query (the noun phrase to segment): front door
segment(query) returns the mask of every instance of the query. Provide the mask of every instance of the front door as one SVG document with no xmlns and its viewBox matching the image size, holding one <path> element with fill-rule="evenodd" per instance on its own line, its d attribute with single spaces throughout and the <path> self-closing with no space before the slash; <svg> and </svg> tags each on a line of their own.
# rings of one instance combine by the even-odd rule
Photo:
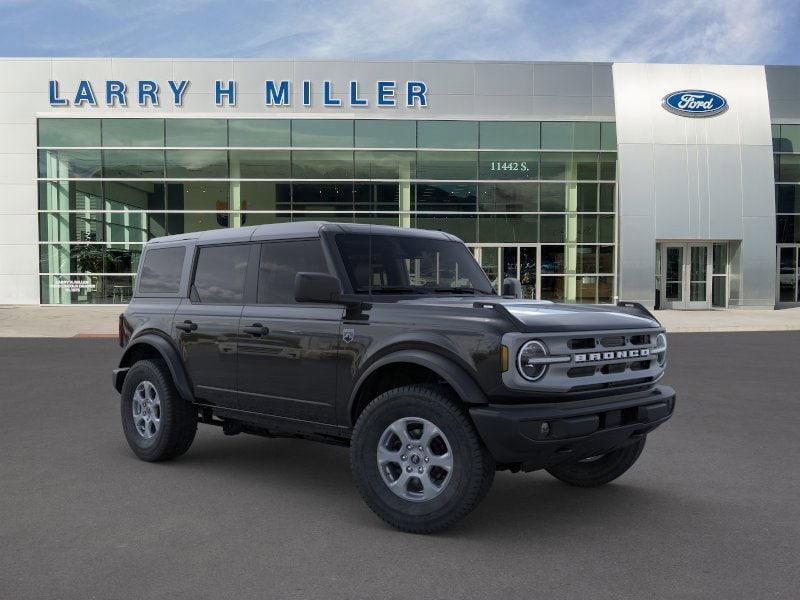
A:
<svg viewBox="0 0 800 600">
<path fill-rule="evenodd" d="M 258 277 L 257 303 L 245 305 L 240 321 L 238 355 L 238 407 L 242 410 L 261 413 L 283 418 L 332 424 L 336 422 L 335 412 L 337 367 L 344 310 L 341 305 L 327 304 L 296 303 L 294 299 L 294 280 L 297 272 L 329 272 L 319 239 L 262 243 L 261 247 Z"/>
<path fill-rule="evenodd" d="M 663 284 L 661 306 L 666 309 L 711 309 L 711 244 L 703 243 L 663 243 L 661 248 L 662 280 Z"/>
</svg>

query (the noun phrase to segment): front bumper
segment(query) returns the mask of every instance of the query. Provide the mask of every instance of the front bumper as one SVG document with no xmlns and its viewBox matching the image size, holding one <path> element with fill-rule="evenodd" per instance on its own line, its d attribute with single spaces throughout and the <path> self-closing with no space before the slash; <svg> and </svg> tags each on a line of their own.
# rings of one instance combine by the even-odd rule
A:
<svg viewBox="0 0 800 600">
<path fill-rule="evenodd" d="M 636 441 L 670 418 L 675 410 L 675 391 L 667 386 L 659 385 L 647 391 L 605 398 L 569 402 L 526 405 L 504 405 L 492 404 L 471 408 L 469 412 L 480 435 L 495 460 L 501 464 L 520 464 L 524 470 L 533 470 L 604 453 Z"/>
</svg>

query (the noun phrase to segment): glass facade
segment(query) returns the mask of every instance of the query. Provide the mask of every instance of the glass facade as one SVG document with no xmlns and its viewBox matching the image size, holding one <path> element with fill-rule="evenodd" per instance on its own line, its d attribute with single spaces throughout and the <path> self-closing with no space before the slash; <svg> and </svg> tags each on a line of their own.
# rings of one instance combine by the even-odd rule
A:
<svg viewBox="0 0 800 600">
<path fill-rule="evenodd" d="M 41 303 L 115 303 L 128 301 L 143 243 L 152 237 L 210 229 L 304 220 L 322 220 L 416 227 L 450 232 L 465 240 L 497 287 L 504 276 L 519 277 L 526 297 L 572 302 L 614 302 L 616 284 L 616 134 L 613 122 L 525 122 L 346 119 L 240 119 L 150 118 L 77 119 L 43 118 L 38 121 L 39 228 Z"/>
<path fill-rule="evenodd" d="M 775 178 L 777 265 L 777 282 L 776 303 L 789 304 L 800 302 L 800 265 L 797 260 L 800 250 L 800 124 L 772 125 Z"/>
</svg>

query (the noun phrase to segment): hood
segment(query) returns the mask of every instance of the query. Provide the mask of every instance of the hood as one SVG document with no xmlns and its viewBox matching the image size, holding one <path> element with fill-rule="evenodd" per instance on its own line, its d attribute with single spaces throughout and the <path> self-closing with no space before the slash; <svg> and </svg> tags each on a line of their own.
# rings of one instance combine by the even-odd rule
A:
<svg viewBox="0 0 800 600">
<path fill-rule="evenodd" d="M 471 307 L 476 303 L 494 304 L 500 312 L 508 312 L 522 332 L 540 332 L 647 329 L 660 327 L 660 322 L 647 316 L 638 309 L 634 308 L 610 305 L 559 304 L 546 301 L 522 300 L 511 299 L 494 296 L 471 296 L 441 297 L 437 296 L 404 301 L 409 303 L 443 307 Z M 487 306 L 475 310 L 492 310 Z"/>
</svg>

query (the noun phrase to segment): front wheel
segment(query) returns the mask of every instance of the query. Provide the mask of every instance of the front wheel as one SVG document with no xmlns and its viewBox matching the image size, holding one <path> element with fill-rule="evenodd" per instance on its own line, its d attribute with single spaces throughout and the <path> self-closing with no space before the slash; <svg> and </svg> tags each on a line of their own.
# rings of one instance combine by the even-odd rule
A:
<svg viewBox="0 0 800 600">
<path fill-rule="evenodd" d="M 632 467 L 641 454 L 645 445 L 646 437 L 641 437 L 638 441 L 623 447 L 604 454 L 554 466 L 546 469 L 554 477 L 570 485 L 580 487 L 594 487 L 606 484 L 619 477 Z"/>
<path fill-rule="evenodd" d="M 431 533 L 447 528 L 473 510 L 490 488 L 495 472 L 494 462 L 478 436 L 465 411 L 436 386 L 412 385 L 391 390 L 374 399 L 359 417 L 353 433 L 351 445 L 351 468 L 358 490 L 367 504 L 380 518 L 400 530 L 415 533 Z"/>
</svg>

